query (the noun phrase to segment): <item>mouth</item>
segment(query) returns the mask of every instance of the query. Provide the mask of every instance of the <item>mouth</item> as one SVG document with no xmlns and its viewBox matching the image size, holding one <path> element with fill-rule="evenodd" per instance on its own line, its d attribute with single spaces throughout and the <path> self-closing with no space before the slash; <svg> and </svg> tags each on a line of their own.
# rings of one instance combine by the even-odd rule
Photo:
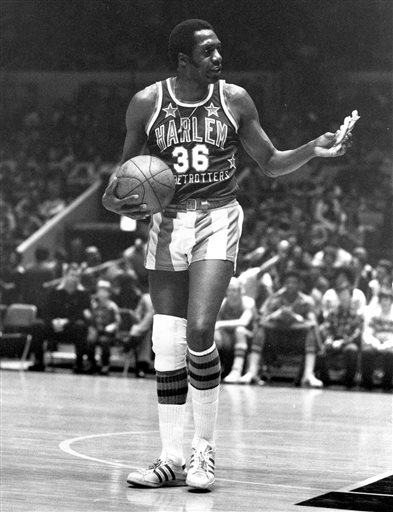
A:
<svg viewBox="0 0 393 512">
<path fill-rule="evenodd" d="M 222 69 L 221 66 L 215 66 L 210 69 L 211 73 L 216 74 L 220 74 Z"/>
</svg>

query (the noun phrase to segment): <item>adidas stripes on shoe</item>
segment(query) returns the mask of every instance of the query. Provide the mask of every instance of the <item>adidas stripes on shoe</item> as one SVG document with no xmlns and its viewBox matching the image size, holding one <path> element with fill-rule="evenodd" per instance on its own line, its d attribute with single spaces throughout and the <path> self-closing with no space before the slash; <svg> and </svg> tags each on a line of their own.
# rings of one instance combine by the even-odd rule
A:
<svg viewBox="0 0 393 512">
<path fill-rule="evenodd" d="M 198 489 L 202 489 L 207 490 L 211 488 L 215 481 L 215 450 L 206 440 L 201 439 L 196 447 L 193 449 L 190 461 L 190 466 L 187 475 L 186 484 L 191 487 Z"/>
<path fill-rule="evenodd" d="M 157 488 L 167 486 L 184 486 L 187 474 L 186 465 L 176 465 L 169 459 L 165 461 L 158 459 L 145 470 L 138 470 L 130 473 L 127 478 L 127 483 L 131 484 L 135 486 Z"/>
</svg>

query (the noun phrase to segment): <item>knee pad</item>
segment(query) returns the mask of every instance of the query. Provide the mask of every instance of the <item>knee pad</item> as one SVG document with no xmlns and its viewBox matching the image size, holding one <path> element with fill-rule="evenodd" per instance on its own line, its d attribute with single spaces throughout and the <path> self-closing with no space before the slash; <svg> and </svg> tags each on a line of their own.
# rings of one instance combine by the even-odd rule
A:
<svg viewBox="0 0 393 512">
<path fill-rule="evenodd" d="M 187 321 L 183 318 L 167 315 L 154 314 L 152 334 L 152 347 L 155 354 L 154 366 L 157 371 L 164 372 L 172 371 L 181 369 L 186 366 L 186 352 L 187 348 L 186 331 Z"/>
</svg>

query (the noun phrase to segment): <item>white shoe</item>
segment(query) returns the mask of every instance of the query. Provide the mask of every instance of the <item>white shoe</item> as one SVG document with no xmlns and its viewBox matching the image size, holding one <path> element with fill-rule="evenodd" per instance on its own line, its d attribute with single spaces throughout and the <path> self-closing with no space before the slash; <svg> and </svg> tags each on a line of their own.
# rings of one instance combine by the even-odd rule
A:
<svg viewBox="0 0 393 512">
<path fill-rule="evenodd" d="M 155 488 L 167 486 L 181 486 L 185 484 L 187 473 L 185 465 L 176 465 L 169 459 L 165 461 L 158 459 L 145 470 L 138 470 L 130 473 L 127 478 L 127 482 L 135 486 L 147 487 L 151 487 Z"/>
<path fill-rule="evenodd" d="M 303 377 L 301 381 L 301 385 L 302 387 L 321 388 L 323 387 L 323 382 L 315 377 L 314 375 L 310 375 L 309 377 L 305 378 Z"/>
<path fill-rule="evenodd" d="M 262 386 L 266 383 L 265 382 L 252 372 L 247 372 L 240 378 L 239 383 L 244 384 L 250 385 L 255 384 Z"/>
<path fill-rule="evenodd" d="M 196 448 L 193 449 L 190 461 L 190 466 L 187 474 L 186 483 L 189 486 L 194 488 L 207 490 L 211 488 L 215 481 L 215 449 L 205 440 L 201 438 Z"/>
<path fill-rule="evenodd" d="M 237 370 L 231 370 L 231 371 L 223 380 L 224 383 L 233 384 L 235 384 L 240 383 L 241 373 Z"/>
</svg>

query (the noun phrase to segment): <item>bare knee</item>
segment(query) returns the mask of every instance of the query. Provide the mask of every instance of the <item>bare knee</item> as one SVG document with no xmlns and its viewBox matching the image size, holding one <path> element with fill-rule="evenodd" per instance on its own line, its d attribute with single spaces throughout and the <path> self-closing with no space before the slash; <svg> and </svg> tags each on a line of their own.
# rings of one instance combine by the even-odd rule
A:
<svg viewBox="0 0 393 512">
<path fill-rule="evenodd" d="M 202 351 L 208 349 L 212 344 L 214 339 L 215 323 L 204 319 L 200 319 L 202 320 L 188 321 L 187 326 L 187 342 L 189 346 L 192 350 L 198 351 Z"/>
</svg>

